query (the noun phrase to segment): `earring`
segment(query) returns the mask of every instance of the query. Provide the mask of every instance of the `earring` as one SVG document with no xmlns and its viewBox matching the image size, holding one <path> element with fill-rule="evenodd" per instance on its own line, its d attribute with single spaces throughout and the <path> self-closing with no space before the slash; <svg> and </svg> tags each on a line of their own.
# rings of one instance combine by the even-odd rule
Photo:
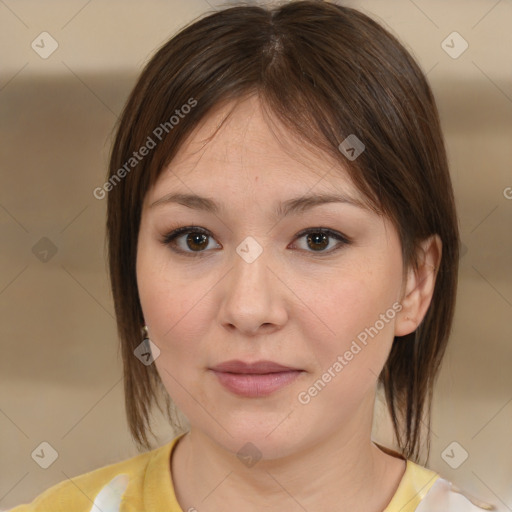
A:
<svg viewBox="0 0 512 512">
<path fill-rule="evenodd" d="M 143 338 L 143 342 L 146 341 L 146 344 L 149 340 L 148 328 L 146 324 L 145 326 L 141 327 L 143 328 L 141 329 Z"/>
</svg>

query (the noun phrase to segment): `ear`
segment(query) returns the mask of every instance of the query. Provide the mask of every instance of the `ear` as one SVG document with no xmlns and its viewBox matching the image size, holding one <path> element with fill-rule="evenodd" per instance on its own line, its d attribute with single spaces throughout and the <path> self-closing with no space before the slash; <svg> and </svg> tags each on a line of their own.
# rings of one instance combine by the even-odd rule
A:
<svg viewBox="0 0 512 512">
<path fill-rule="evenodd" d="M 403 308 L 396 317 L 395 326 L 395 336 L 403 336 L 415 331 L 423 319 L 430 304 L 433 295 L 437 273 L 441 259 L 442 249 L 442 242 L 439 235 L 435 234 L 422 242 L 419 250 L 418 259 L 418 269 L 410 267 L 408 270 L 406 282 L 402 289 L 402 296 L 400 302 Z"/>
</svg>

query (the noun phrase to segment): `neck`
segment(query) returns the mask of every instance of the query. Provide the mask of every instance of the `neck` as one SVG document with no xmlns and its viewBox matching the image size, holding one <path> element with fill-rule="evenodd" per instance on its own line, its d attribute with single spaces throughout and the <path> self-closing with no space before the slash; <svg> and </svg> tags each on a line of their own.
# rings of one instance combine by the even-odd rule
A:
<svg viewBox="0 0 512 512">
<path fill-rule="evenodd" d="M 358 417 L 350 424 L 288 456 L 274 459 L 261 459 L 251 467 L 244 466 L 235 453 L 226 450 L 202 431 L 194 428 L 180 440 L 174 451 L 172 463 L 172 475 L 177 498 L 183 510 L 195 509 L 202 512 L 214 512 L 225 510 L 228 503 L 230 510 L 240 509 L 249 512 L 265 509 L 269 511 L 296 510 L 336 510 L 342 512 L 382 512 L 391 499 L 404 473 L 405 461 L 393 457 L 380 450 L 371 440 L 371 422 L 362 429 Z"/>
</svg>

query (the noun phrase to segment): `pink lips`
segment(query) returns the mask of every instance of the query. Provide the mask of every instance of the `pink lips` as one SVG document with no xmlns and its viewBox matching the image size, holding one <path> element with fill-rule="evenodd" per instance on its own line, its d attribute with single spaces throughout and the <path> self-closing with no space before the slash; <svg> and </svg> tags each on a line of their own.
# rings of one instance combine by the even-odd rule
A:
<svg viewBox="0 0 512 512">
<path fill-rule="evenodd" d="M 230 391 L 240 396 L 249 397 L 259 397 L 266 396 L 294 381 L 303 371 L 299 369 L 285 366 L 269 361 L 260 361 L 253 363 L 248 363 L 238 360 L 232 360 L 220 364 L 210 369 L 214 372 L 221 384 Z"/>
</svg>

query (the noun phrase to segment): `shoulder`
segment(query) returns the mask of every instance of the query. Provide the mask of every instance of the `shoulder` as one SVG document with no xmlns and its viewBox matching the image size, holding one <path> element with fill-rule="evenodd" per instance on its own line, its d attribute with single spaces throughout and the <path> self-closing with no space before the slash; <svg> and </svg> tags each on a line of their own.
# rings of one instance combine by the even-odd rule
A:
<svg viewBox="0 0 512 512">
<path fill-rule="evenodd" d="M 487 510 L 496 510 L 495 507 L 474 498 L 457 488 L 437 473 L 410 460 L 407 460 L 405 472 L 391 501 L 384 512 L 481 512 Z"/>
<path fill-rule="evenodd" d="M 176 439 L 157 449 L 137 455 L 133 457 L 62 481 L 48 489 L 38 496 L 30 503 L 19 505 L 8 512 L 117 512 L 123 500 L 130 499 L 130 504 L 136 506 L 142 503 L 143 491 L 147 469 L 150 462 L 156 458 L 162 458 L 176 441 Z"/>
</svg>

